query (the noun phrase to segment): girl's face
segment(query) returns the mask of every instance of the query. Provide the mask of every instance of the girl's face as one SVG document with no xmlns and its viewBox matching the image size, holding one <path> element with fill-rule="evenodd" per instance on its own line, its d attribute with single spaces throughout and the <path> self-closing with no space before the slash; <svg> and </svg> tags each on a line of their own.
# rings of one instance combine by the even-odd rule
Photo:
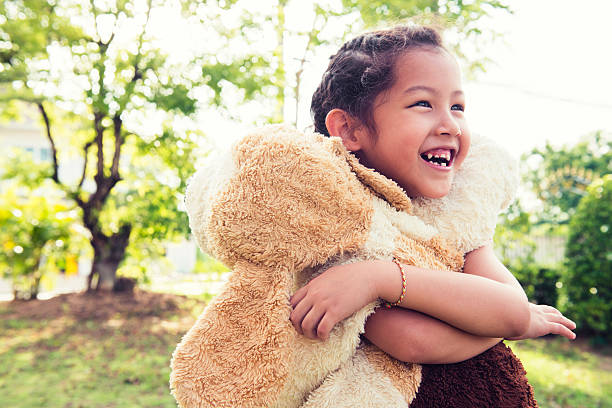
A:
<svg viewBox="0 0 612 408">
<path fill-rule="evenodd" d="M 354 135 L 359 141 L 359 157 L 363 164 L 374 169 L 397 182 L 410 197 L 423 197 L 438 198 L 448 194 L 455 173 L 467 154 L 470 143 L 470 133 L 464 116 L 465 98 L 462 91 L 459 68 L 453 57 L 443 50 L 431 49 L 417 49 L 406 53 L 397 60 L 395 68 L 395 82 L 391 89 L 377 96 L 374 102 L 373 117 L 377 132 L 373 136 L 365 125 L 357 129 Z"/>
</svg>

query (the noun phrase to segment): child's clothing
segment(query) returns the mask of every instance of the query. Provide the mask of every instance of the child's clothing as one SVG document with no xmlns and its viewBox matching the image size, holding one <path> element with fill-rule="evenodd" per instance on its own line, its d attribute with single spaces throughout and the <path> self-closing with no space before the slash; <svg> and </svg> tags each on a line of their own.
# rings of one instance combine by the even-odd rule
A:
<svg viewBox="0 0 612 408">
<path fill-rule="evenodd" d="M 339 139 L 307 134 L 282 126 L 270 126 L 247 135 L 226 152 L 197 172 L 189 186 L 186 201 L 191 226 L 200 246 L 234 270 L 222 293 L 211 301 L 192 329 L 184 337 L 173 355 L 171 381 L 172 390 L 181 407 L 401 407 L 411 403 L 439 407 L 467 402 L 473 406 L 535 407 L 532 392 L 519 361 L 503 344 L 459 365 L 441 365 L 439 370 L 416 364 L 402 364 L 373 346 L 359 343 L 367 316 L 379 305 L 376 301 L 335 326 L 326 342 L 311 340 L 297 334 L 289 320 L 289 296 L 315 276 L 336 264 L 372 259 L 399 259 L 402 263 L 457 273 L 461 272 L 464 253 L 491 241 L 497 213 L 511 200 L 516 184 L 514 163 L 498 148 L 486 140 L 472 140 L 473 151 L 457 174 L 451 194 L 439 200 L 410 200 L 395 182 L 360 164 Z M 468 384 L 483 384 L 482 379 L 494 379 L 487 389 L 471 389 Z M 437 388 L 446 395 L 436 397 Z"/>
</svg>

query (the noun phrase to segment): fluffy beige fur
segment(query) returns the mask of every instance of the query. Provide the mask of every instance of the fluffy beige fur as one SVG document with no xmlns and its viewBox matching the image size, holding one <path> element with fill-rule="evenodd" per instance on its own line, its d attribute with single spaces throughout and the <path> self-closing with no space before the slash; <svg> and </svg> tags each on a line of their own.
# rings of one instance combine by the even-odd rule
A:
<svg viewBox="0 0 612 408">
<path fill-rule="evenodd" d="M 337 325 L 326 342 L 311 340 L 297 334 L 289 322 L 289 295 L 312 278 L 333 265 L 369 259 L 391 259 L 395 256 L 405 263 L 452 272 L 461 272 L 464 253 L 491 240 L 497 212 L 512 198 L 515 170 L 509 171 L 512 161 L 502 151 L 486 140 L 473 140 L 473 148 L 481 159 L 473 160 L 468 156 L 448 196 L 439 200 L 410 200 L 397 184 L 374 171 L 363 166 L 344 147 L 339 139 L 301 133 L 285 126 L 268 126 L 241 138 L 230 150 L 219 155 L 196 173 L 187 191 L 186 202 L 192 230 L 201 247 L 234 270 L 221 293 L 208 306 L 176 348 L 172 361 L 171 389 L 180 407 L 348 407 L 405 406 L 415 397 L 420 381 L 420 365 L 399 363 L 372 345 L 361 344 L 360 337 L 367 317 L 379 305 L 374 302 Z M 504 167 L 505 172 L 493 177 L 482 163 L 484 158 Z M 483 199 L 471 199 L 475 188 L 484 189 Z"/>
</svg>

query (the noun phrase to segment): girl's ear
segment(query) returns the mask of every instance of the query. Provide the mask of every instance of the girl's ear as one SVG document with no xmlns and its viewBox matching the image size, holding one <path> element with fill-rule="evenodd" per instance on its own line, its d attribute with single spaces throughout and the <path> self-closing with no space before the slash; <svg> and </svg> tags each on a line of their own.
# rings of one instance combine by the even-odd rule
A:
<svg viewBox="0 0 612 408">
<path fill-rule="evenodd" d="M 362 146 L 361 137 L 360 139 L 361 134 L 357 130 L 355 124 L 355 119 L 352 118 L 350 114 L 343 110 L 337 108 L 332 110 L 327 114 L 325 123 L 330 136 L 336 136 L 341 138 L 344 145 L 347 150 L 354 152 L 361 150 Z"/>
</svg>

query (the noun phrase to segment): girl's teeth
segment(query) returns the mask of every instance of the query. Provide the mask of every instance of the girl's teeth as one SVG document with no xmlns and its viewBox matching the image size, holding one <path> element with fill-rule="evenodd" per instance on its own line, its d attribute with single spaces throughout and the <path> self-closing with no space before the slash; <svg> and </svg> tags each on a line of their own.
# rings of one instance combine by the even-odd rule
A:
<svg viewBox="0 0 612 408">
<path fill-rule="evenodd" d="M 442 166 L 445 167 L 448 165 L 445 163 L 441 163 Z"/>
<path fill-rule="evenodd" d="M 432 154 L 428 153 L 430 154 L 427 154 L 427 158 L 430 159 L 433 157 Z"/>
</svg>

